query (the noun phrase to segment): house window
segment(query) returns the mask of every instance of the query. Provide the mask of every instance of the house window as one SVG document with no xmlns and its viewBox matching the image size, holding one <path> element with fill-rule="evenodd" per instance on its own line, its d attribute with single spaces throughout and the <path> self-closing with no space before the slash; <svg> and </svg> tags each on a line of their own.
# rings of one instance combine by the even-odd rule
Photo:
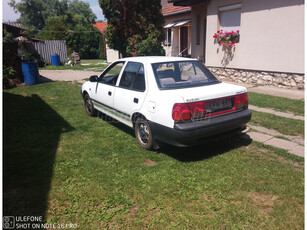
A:
<svg viewBox="0 0 307 230">
<path fill-rule="evenodd" d="M 166 30 L 165 37 L 165 46 L 171 46 L 171 28 L 167 28 Z"/>
<path fill-rule="evenodd" d="M 240 30 L 241 12 L 241 5 L 243 4 L 239 3 L 241 4 L 237 4 L 221 7 L 219 9 L 220 29 L 221 30 L 229 32 L 234 31 Z"/>
<path fill-rule="evenodd" d="M 201 24 L 200 26 L 201 22 L 201 18 L 200 15 L 197 15 L 196 18 L 196 45 L 200 45 L 200 36 Z"/>
</svg>

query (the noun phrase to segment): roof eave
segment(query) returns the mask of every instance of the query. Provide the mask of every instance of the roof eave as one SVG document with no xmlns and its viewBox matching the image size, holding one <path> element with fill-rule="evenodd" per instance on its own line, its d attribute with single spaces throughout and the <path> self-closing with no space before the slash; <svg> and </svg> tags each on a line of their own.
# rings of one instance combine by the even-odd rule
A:
<svg viewBox="0 0 307 230">
<path fill-rule="evenodd" d="M 172 13 L 163 15 L 165 17 L 175 16 L 185 14 L 191 13 L 191 10 L 184 10 L 186 11 L 176 12 Z"/>
<path fill-rule="evenodd" d="M 211 0 L 168 0 L 169 3 L 173 3 L 174 6 L 190 6 L 196 4 L 205 2 L 209 2 Z"/>
</svg>

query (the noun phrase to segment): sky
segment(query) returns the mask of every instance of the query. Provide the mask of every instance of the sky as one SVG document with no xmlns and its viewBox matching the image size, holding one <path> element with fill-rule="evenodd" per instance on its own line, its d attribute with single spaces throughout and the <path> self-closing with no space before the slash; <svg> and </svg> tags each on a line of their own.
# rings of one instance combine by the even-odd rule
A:
<svg viewBox="0 0 307 230">
<path fill-rule="evenodd" d="M 3 21 L 7 22 L 8 21 L 14 22 L 15 21 L 19 18 L 20 14 L 14 12 L 13 8 L 8 5 L 8 2 L 10 2 L 10 0 L 2 0 L 3 6 Z M 102 9 L 99 7 L 98 0 L 83 0 L 84 2 L 88 2 L 94 14 L 96 14 L 97 18 L 96 20 L 105 20 L 105 19 L 102 13 Z M 16 2 L 19 2 L 21 0 L 16 0 Z"/>
</svg>

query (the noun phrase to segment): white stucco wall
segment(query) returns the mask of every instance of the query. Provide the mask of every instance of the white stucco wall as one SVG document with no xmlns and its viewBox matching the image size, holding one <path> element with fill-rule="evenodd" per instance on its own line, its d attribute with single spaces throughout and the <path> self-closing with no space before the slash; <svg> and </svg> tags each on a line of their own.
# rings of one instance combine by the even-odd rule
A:
<svg viewBox="0 0 307 230">
<path fill-rule="evenodd" d="M 304 0 L 243 0 L 239 1 L 231 0 L 216 0 L 211 2 L 207 5 L 207 30 L 206 53 L 206 65 L 211 66 L 222 67 L 222 61 L 225 53 L 219 45 L 214 43 L 213 35 L 219 28 L 218 11 L 219 7 L 242 2 L 241 26 L 240 31 L 240 41 L 233 50 L 233 55 L 226 67 L 233 68 L 257 70 L 297 73 L 304 73 Z M 192 56 L 198 57 L 198 49 L 193 40 L 193 27 L 196 24 L 192 23 Z M 192 21 L 197 11 L 192 7 Z"/>
<path fill-rule="evenodd" d="M 106 44 L 106 50 L 107 62 L 110 63 L 111 63 L 119 59 L 120 57 L 119 52 L 116 50 L 110 49 Z"/>
<path fill-rule="evenodd" d="M 205 56 L 204 53 L 204 42 L 205 44 L 204 35 L 204 31 L 205 27 L 204 23 L 205 23 L 207 9 L 206 8 L 206 4 L 195 4 L 197 5 L 192 5 L 192 10 L 191 29 L 191 53 L 192 57 L 195 57 L 202 61 L 204 61 Z M 198 44 L 196 43 L 197 29 L 197 15 L 201 16 L 200 17 L 200 32 L 199 30 L 200 36 L 200 43 Z"/>
</svg>

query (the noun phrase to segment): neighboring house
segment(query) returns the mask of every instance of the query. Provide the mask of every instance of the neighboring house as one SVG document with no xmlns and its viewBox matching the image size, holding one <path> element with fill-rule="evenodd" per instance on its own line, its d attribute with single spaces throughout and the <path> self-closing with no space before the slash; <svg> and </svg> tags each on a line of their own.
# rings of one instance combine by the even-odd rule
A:
<svg viewBox="0 0 307 230">
<path fill-rule="evenodd" d="M 304 0 L 190 0 L 171 0 L 175 6 L 190 6 L 192 11 L 191 24 L 191 56 L 199 59 L 204 62 L 214 72 L 220 77 L 231 78 L 239 82 L 253 83 L 263 85 L 272 85 L 281 87 L 296 88 L 300 89 L 304 88 Z M 240 36 L 239 41 L 234 48 L 231 49 L 220 46 L 213 37 L 214 33 L 221 29 L 225 31 L 235 30 L 239 30 Z"/>
<path fill-rule="evenodd" d="M 102 35 L 104 34 L 104 30 L 106 29 L 108 25 L 107 22 L 97 22 L 94 24 L 92 25 L 99 30 L 100 30 Z"/>
<path fill-rule="evenodd" d="M 106 50 L 106 54 L 107 62 L 113 62 L 119 59 L 121 56 L 119 52 L 120 51 L 114 50 L 108 47 L 108 45 L 106 45 L 105 50 Z M 104 30 L 106 29 L 108 24 L 106 23 L 108 22 L 96 22 L 96 23 L 92 25 L 97 28 L 99 30 L 100 30 L 102 35 L 104 34 Z"/>
<path fill-rule="evenodd" d="M 191 56 L 191 7 L 185 7 L 175 6 L 171 3 L 166 3 L 162 9 L 162 15 L 163 13 L 165 23 L 164 26 L 165 41 L 163 47 L 165 50 L 166 56 Z"/>
<path fill-rule="evenodd" d="M 3 30 L 4 28 L 7 32 L 12 33 L 12 34 L 15 39 L 15 40 L 19 40 L 19 37 L 22 37 L 22 32 L 26 31 L 25 30 L 24 26 L 20 23 L 10 22 L 4 22 L 2 23 L 3 27 Z"/>
</svg>

